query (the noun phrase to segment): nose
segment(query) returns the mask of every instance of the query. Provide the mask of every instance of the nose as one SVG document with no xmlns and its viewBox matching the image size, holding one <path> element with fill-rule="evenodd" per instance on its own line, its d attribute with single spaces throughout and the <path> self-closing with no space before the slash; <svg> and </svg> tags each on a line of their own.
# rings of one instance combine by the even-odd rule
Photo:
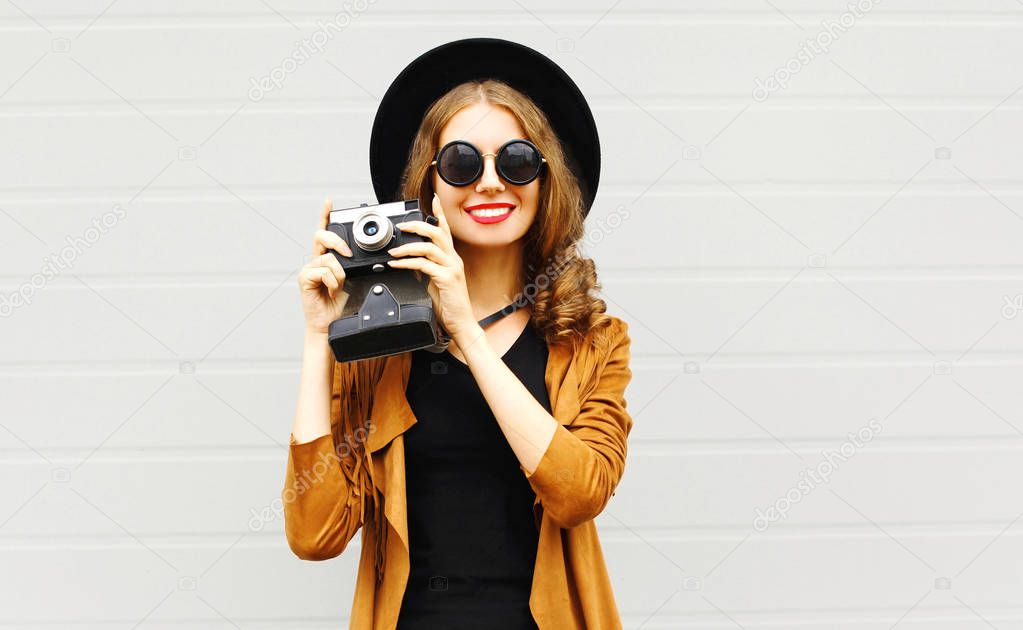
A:
<svg viewBox="0 0 1023 630">
<path fill-rule="evenodd" d="M 484 157 L 484 165 L 483 172 L 476 186 L 476 191 L 480 193 L 489 192 L 503 192 L 505 188 L 503 183 L 496 172 L 496 156 L 488 155 Z"/>
</svg>

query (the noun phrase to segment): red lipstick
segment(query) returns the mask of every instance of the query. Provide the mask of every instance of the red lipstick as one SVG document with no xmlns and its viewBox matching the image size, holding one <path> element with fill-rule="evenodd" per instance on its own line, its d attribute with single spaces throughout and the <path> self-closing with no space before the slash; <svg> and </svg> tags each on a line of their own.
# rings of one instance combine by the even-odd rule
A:
<svg viewBox="0 0 1023 630">
<path fill-rule="evenodd" d="M 477 204 L 465 207 L 465 211 L 469 214 L 472 219 L 478 223 L 485 224 L 497 223 L 506 219 L 511 215 L 515 208 L 514 204 L 503 202 L 495 202 L 489 203 Z M 483 210 L 485 209 L 509 209 L 505 213 L 494 216 L 479 216 L 472 214 L 472 210 Z"/>
</svg>

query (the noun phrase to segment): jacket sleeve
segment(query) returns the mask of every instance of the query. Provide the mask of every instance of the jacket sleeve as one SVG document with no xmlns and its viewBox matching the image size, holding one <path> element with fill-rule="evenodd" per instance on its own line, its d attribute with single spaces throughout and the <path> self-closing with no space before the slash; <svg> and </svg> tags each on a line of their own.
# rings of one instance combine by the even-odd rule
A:
<svg viewBox="0 0 1023 630">
<path fill-rule="evenodd" d="M 297 443 L 293 433 L 290 437 L 289 452 L 284 488 L 281 495 L 284 508 L 285 530 L 289 546 L 298 557 L 305 560 L 327 560 L 341 554 L 362 524 L 362 499 L 353 482 L 345 472 L 353 469 L 355 451 L 343 442 L 339 449 L 337 443 L 338 426 L 357 426 L 360 422 L 342 423 L 340 417 L 342 410 L 341 399 L 349 396 L 347 388 L 353 381 L 354 368 L 351 363 L 335 363 L 330 407 L 332 432 L 308 442 Z"/>
<path fill-rule="evenodd" d="M 526 477 L 539 498 L 545 512 L 563 528 L 572 528 L 596 517 L 608 503 L 623 474 L 627 448 L 627 441 L 633 422 L 626 409 L 625 392 L 632 375 L 629 365 L 631 340 L 628 334 L 628 324 L 617 318 L 609 352 L 603 366 L 598 366 L 597 384 L 581 404 L 579 415 L 568 425 L 559 425 L 536 469 Z"/>
</svg>

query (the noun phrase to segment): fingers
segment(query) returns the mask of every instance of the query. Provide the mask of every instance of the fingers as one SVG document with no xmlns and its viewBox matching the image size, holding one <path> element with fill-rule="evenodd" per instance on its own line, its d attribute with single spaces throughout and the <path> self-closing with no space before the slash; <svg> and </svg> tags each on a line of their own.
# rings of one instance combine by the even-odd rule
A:
<svg viewBox="0 0 1023 630">
<path fill-rule="evenodd" d="M 321 271 L 321 280 L 328 288 L 328 292 L 331 297 L 334 297 L 337 291 L 340 287 L 340 283 L 330 269 L 325 269 Z"/>
<path fill-rule="evenodd" d="M 326 253 L 329 250 L 334 250 L 346 256 L 350 257 L 354 254 L 346 242 L 337 234 L 326 229 L 316 230 L 314 237 L 313 257 Z"/>
<path fill-rule="evenodd" d="M 333 208 L 332 201 L 331 199 L 326 199 L 323 206 L 320 219 L 319 227 L 323 228 L 325 229 L 329 222 L 329 215 Z"/>
<path fill-rule="evenodd" d="M 448 267 L 439 265 L 428 259 L 420 257 L 406 258 L 392 260 L 388 261 L 388 265 L 394 268 L 402 268 L 418 270 L 423 272 L 435 279 L 446 277 Z"/>
<path fill-rule="evenodd" d="M 310 272 L 300 277 L 299 282 L 303 288 L 312 289 L 321 283 L 327 286 L 329 294 L 333 297 L 338 289 L 343 285 L 346 275 L 343 267 L 333 253 L 325 253 L 315 257 L 301 270 Z"/>
<path fill-rule="evenodd" d="M 327 231 L 325 229 L 329 222 L 329 215 L 333 208 L 332 200 L 326 199 L 321 210 L 318 233 L 321 231 Z M 312 248 L 312 254 L 314 257 L 324 253 L 330 247 L 323 242 L 318 240 L 314 237 Z"/>
<path fill-rule="evenodd" d="M 393 256 L 423 256 L 438 264 L 447 266 L 451 264 L 450 257 L 433 242 L 412 242 L 387 250 L 387 253 Z"/>
<path fill-rule="evenodd" d="M 442 229 L 439 225 L 435 226 L 420 220 L 413 220 L 396 223 L 395 225 L 404 231 L 416 233 L 431 239 L 436 242 L 437 238 L 442 238 L 444 234 Z"/>
<path fill-rule="evenodd" d="M 318 232 L 325 229 L 329 220 L 329 214 L 332 208 L 332 200 L 326 199 L 321 209 L 321 213 L 318 226 L 319 226 Z M 313 257 L 323 254 L 328 248 L 314 236 L 312 247 L 312 253 Z"/>
<path fill-rule="evenodd" d="M 320 267 L 329 268 L 337 279 L 343 282 L 347 276 L 341 264 L 333 253 L 325 253 L 310 262 L 308 266 L 313 267 Z"/>
<path fill-rule="evenodd" d="M 318 267 L 308 266 L 301 269 L 298 275 L 298 279 L 299 285 L 302 290 L 316 290 L 322 285 L 328 287 L 328 294 L 333 298 L 341 285 L 331 269 L 326 267 Z"/>
<path fill-rule="evenodd" d="M 443 208 L 437 193 L 434 193 L 432 207 L 433 215 L 440 221 L 439 226 L 450 235 L 450 228 Z"/>
<path fill-rule="evenodd" d="M 429 224 L 424 221 L 413 220 L 405 222 L 397 223 L 396 226 L 403 231 L 415 233 L 428 238 L 446 253 L 453 253 L 454 249 L 450 233 L 443 230 L 441 225 L 435 226 Z"/>
</svg>

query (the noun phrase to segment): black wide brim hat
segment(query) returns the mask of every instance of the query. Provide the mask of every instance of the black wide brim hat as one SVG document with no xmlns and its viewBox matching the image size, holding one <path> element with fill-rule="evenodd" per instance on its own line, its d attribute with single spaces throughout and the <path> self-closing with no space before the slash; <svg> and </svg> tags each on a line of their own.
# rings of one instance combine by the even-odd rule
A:
<svg viewBox="0 0 1023 630">
<path fill-rule="evenodd" d="M 501 80 L 530 97 L 548 118 L 568 160 L 568 166 L 578 181 L 582 194 L 582 213 L 587 215 L 595 197 L 600 175 L 600 146 L 595 122 L 587 102 L 579 88 L 560 66 L 538 51 L 514 42 L 495 38 L 471 38 L 450 42 L 429 50 L 410 63 L 391 84 L 379 105 L 372 129 L 369 156 L 372 181 L 379 204 L 400 200 L 401 177 L 409 159 L 413 140 L 429 107 L 450 89 L 466 81 L 490 78 Z"/>
</svg>

